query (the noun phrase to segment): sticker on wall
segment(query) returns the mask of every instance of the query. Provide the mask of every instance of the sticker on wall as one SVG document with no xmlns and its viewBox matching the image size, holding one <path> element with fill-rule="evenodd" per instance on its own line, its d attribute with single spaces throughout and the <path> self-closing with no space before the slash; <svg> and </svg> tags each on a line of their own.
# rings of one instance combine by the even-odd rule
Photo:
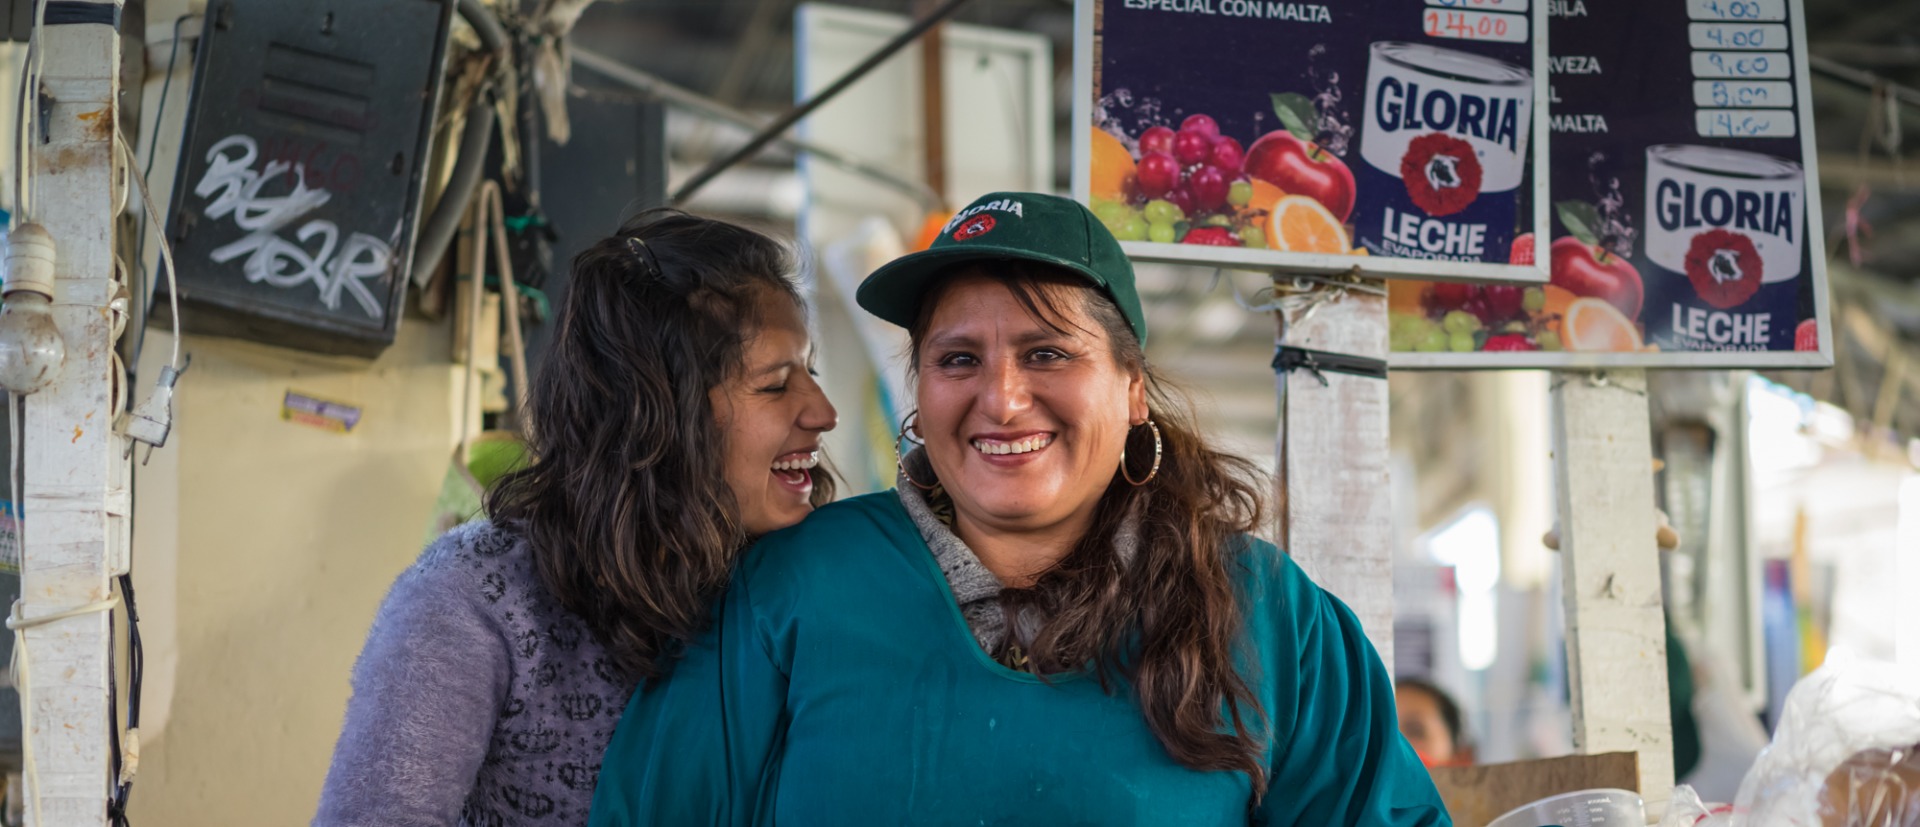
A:
<svg viewBox="0 0 1920 827">
<path fill-rule="evenodd" d="M 362 409 L 356 406 L 323 399 L 290 390 L 284 396 L 281 419 L 338 433 L 350 433 L 361 419 Z"/>
</svg>

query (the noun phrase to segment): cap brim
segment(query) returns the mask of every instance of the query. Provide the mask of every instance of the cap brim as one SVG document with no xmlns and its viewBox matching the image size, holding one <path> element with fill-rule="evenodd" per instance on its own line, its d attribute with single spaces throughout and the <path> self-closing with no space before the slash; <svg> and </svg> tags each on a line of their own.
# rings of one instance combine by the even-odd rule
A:
<svg viewBox="0 0 1920 827">
<path fill-rule="evenodd" d="M 856 291 L 856 300 L 860 307 L 879 318 L 904 328 L 910 328 L 916 319 L 923 296 L 939 275 L 955 265 L 974 260 L 1011 259 L 1029 261 L 1059 267 L 1081 276 L 1102 289 L 1109 289 L 1106 280 L 1084 264 L 1020 248 L 978 244 L 931 249 L 903 256 L 877 269 L 864 280 Z"/>
</svg>

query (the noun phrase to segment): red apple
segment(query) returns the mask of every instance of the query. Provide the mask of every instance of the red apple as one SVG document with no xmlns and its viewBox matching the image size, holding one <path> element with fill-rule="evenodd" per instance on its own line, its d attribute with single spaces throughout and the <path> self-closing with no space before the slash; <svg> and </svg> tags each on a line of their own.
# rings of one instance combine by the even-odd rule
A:
<svg viewBox="0 0 1920 827">
<path fill-rule="evenodd" d="M 1340 221 L 1345 222 L 1352 211 L 1356 183 L 1351 170 L 1338 158 L 1324 151 L 1316 144 L 1301 140 L 1284 129 L 1270 132 L 1260 138 L 1247 150 L 1244 167 L 1248 174 L 1279 187 L 1284 193 L 1305 195 L 1318 201 Z"/>
<path fill-rule="evenodd" d="M 1149 152 L 1141 159 L 1136 169 L 1136 179 L 1139 192 L 1147 199 L 1159 198 L 1178 184 L 1180 169 L 1178 162 L 1170 155 L 1162 152 Z"/>
<path fill-rule="evenodd" d="M 1145 130 L 1141 135 L 1138 142 L 1140 151 L 1143 156 L 1150 153 L 1158 152 L 1171 154 L 1175 131 L 1167 127 L 1156 125 Z"/>
<path fill-rule="evenodd" d="M 1552 243 L 1550 250 L 1550 282 L 1579 296 L 1601 298 L 1612 304 L 1630 319 L 1638 319 L 1644 299 L 1644 287 L 1639 273 L 1630 263 L 1598 245 L 1589 245 L 1572 236 L 1563 236 Z"/>
</svg>

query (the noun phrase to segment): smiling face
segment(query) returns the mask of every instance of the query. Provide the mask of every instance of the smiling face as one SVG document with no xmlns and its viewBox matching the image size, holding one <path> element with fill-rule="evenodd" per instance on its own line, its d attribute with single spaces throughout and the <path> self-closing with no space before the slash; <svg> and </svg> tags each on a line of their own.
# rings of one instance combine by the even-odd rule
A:
<svg viewBox="0 0 1920 827">
<path fill-rule="evenodd" d="M 759 326 L 745 343 L 743 369 L 708 394 L 727 449 L 725 476 L 735 498 L 744 529 L 752 537 L 799 523 L 812 509 L 813 479 L 819 464 L 820 434 L 836 426 L 837 413 L 810 371 L 812 348 L 799 307 L 789 298 L 769 292 L 761 298 Z"/>
<path fill-rule="evenodd" d="M 955 528 L 963 539 L 985 531 L 1000 536 L 1040 533 L 1077 537 L 1085 532 L 1100 498 L 1116 474 L 1129 428 L 1147 419 L 1145 384 L 1140 370 L 1118 364 L 1110 336 L 1086 310 L 1087 288 L 1062 283 L 1042 283 L 1041 314 L 1050 303 L 1056 313 L 1038 318 L 1004 282 L 976 269 L 964 271 L 927 296 L 932 305 L 917 339 L 918 427 L 933 469 L 955 504 Z"/>
</svg>

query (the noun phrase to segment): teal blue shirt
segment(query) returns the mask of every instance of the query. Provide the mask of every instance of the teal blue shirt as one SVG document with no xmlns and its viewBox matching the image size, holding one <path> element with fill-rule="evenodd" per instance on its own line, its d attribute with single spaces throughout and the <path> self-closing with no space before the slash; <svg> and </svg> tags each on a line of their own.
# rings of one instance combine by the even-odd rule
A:
<svg viewBox="0 0 1920 827">
<path fill-rule="evenodd" d="M 885 492 L 827 505 L 796 527 L 769 535 L 748 552 L 707 636 L 690 647 L 669 678 L 636 692 L 606 753 L 592 810 L 591 827 L 635 825 L 1246 825 L 1451 825 L 1429 776 L 1397 729 L 1390 680 L 1350 610 L 1314 584 L 1272 545 L 1247 537 L 1238 553 L 1247 628 L 1243 667 L 1270 722 L 1270 791 L 1250 810 L 1251 785 L 1243 773 L 1194 771 L 1176 763 L 1156 740 L 1124 682 L 1108 693 L 1090 676 L 1056 676 L 1046 682 L 995 663 L 975 642 L 936 562 L 893 492 Z"/>
</svg>

